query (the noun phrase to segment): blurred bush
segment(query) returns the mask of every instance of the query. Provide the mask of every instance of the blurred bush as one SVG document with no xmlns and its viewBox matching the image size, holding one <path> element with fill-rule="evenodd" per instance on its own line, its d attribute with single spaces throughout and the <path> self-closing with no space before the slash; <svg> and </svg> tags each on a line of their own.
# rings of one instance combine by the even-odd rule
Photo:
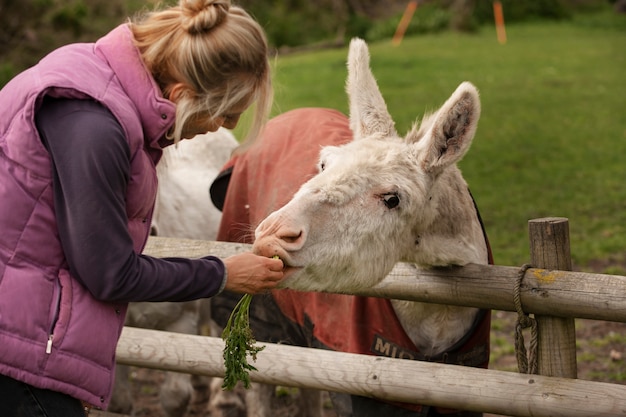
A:
<svg viewBox="0 0 626 417">
<path fill-rule="evenodd" d="M 178 4 L 177 0 L 41 0 L 0 0 L 0 86 L 4 85 L 15 73 L 34 64 L 52 49 L 67 43 L 95 40 L 140 10 L 153 8 L 155 4 Z M 265 29 L 272 47 L 283 50 L 301 47 L 321 47 L 345 44 L 348 39 L 357 36 L 372 42 L 392 37 L 406 7 L 408 0 L 269 0 L 233 0 L 251 13 Z M 470 30 L 493 22 L 493 0 L 420 0 L 418 8 L 407 29 L 406 35 L 437 32 L 453 27 L 462 30 Z M 569 19 L 575 12 L 595 10 L 604 7 L 617 0 L 502 0 L 506 24 L 531 19 Z"/>
</svg>

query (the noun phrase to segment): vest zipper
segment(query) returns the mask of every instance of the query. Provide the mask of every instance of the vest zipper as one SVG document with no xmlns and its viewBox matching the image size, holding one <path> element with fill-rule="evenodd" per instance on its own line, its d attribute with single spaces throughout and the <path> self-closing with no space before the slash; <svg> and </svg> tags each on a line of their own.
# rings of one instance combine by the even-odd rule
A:
<svg viewBox="0 0 626 417">
<path fill-rule="evenodd" d="M 58 278 L 55 282 L 54 309 L 54 313 L 49 331 L 48 338 L 46 345 L 46 351 L 45 349 L 46 354 L 50 354 L 52 350 L 52 346 L 54 335 L 54 329 L 58 320 L 60 311 L 61 293 L 61 287 Z"/>
<path fill-rule="evenodd" d="M 46 346 L 46 354 L 50 354 L 52 349 L 52 346 L 53 334 L 50 334 L 48 338 L 48 340 Z"/>
</svg>

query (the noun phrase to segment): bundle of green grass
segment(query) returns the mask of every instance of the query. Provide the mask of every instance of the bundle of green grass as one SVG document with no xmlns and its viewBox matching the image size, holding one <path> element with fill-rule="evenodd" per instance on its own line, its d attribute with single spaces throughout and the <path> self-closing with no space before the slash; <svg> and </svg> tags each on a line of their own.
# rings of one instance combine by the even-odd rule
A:
<svg viewBox="0 0 626 417">
<path fill-rule="evenodd" d="M 256 341 L 251 331 L 249 319 L 249 309 L 252 298 L 252 294 L 244 294 L 233 310 L 223 331 L 222 337 L 225 342 L 223 354 L 225 369 L 225 375 L 222 389 L 231 390 L 237 385 L 238 381 L 242 381 L 246 389 L 250 387 L 250 380 L 249 371 L 257 369 L 247 361 L 247 356 L 250 355 L 255 362 L 257 353 L 263 350 L 266 346 L 256 346 Z M 279 255 L 274 255 L 273 259 L 279 259 Z"/>
</svg>

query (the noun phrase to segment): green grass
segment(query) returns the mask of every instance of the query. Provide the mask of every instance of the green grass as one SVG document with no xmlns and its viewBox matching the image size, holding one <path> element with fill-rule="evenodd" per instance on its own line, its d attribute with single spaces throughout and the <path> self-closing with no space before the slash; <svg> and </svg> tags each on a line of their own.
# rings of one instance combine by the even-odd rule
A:
<svg viewBox="0 0 626 417">
<path fill-rule="evenodd" d="M 480 89 L 482 102 L 482 115 L 472 148 L 460 165 L 480 208 L 492 245 L 496 263 L 502 265 L 519 265 L 529 260 L 527 223 L 530 219 L 552 216 L 569 218 L 572 257 L 576 268 L 584 268 L 589 260 L 623 256 L 626 246 L 626 32 L 626 17 L 605 13 L 579 17 L 564 23 L 539 22 L 507 26 L 508 43 L 504 45 L 497 44 L 494 28 L 486 27 L 474 35 L 444 33 L 406 38 L 398 48 L 387 41 L 370 44 L 371 66 L 399 131 L 403 134 L 424 112 L 437 109 L 462 81 L 469 80 Z M 275 63 L 276 113 L 307 106 L 331 107 L 347 112 L 347 99 L 344 91 L 347 48 L 278 57 Z"/>
</svg>

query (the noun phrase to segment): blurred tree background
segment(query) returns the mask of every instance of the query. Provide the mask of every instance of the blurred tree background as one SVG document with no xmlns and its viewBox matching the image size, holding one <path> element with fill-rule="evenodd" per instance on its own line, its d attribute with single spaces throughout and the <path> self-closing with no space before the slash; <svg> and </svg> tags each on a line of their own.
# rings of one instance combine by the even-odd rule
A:
<svg viewBox="0 0 626 417">
<path fill-rule="evenodd" d="M 0 87 L 16 73 L 34 64 L 49 51 L 65 43 L 93 41 L 138 12 L 152 9 L 158 2 L 154 0 L 0 0 Z M 294 49 L 343 46 L 350 37 L 359 36 L 371 42 L 392 37 L 407 5 L 407 0 L 267 0 L 234 0 L 232 3 L 241 5 L 257 18 L 267 32 L 271 46 L 278 52 L 287 52 Z M 451 30 L 473 31 L 480 26 L 493 23 L 492 0 L 420 0 L 417 12 L 406 31 L 406 35 Z M 568 19 L 574 13 L 605 7 L 607 2 L 619 4 L 622 0 L 501 0 L 507 23 L 532 19 Z M 177 0 L 165 0 L 160 4 L 176 4 Z"/>
</svg>

